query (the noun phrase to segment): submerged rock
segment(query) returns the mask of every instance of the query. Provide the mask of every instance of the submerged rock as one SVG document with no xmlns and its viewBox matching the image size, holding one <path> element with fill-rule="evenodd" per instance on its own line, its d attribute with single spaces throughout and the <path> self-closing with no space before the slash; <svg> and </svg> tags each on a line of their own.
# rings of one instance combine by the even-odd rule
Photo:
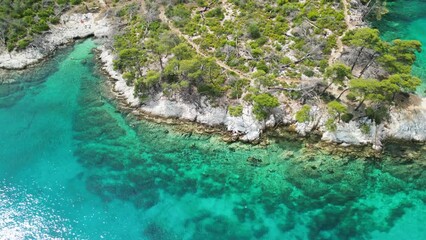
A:
<svg viewBox="0 0 426 240">
<path fill-rule="evenodd" d="M 246 161 L 252 166 L 260 166 L 262 163 L 263 162 L 262 159 L 261 159 L 254 157 L 248 157 Z"/>
</svg>

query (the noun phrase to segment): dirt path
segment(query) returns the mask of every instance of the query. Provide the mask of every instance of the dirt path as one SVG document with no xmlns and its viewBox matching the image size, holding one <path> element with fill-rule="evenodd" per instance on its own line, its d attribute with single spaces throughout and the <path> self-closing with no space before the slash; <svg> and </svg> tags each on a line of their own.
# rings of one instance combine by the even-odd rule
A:
<svg viewBox="0 0 426 240">
<path fill-rule="evenodd" d="M 141 2 L 141 6 L 140 11 L 142 14 L 147 14 L 148 10 L 147 12 L 147 7 L 145 1 L 143 0 L 139 1 Z"/>
<path fill-rule="evenodd" d="M 222 27 L 224 23 L 224 22 L 229 20 L 233 20 L 233 14 L 234 14 L 233 10 L 231 6 L 228 2 L 227 0 L 221 0 L 221 4 L 225 11 L 224 13 L 224 17 L 222 21 L 221 22 Z"/>
<path fill-rule="evenodd" d="M 183 38 L 187 41 L 187 43 L 191 45 L 197 53 L 198 54 L 204 57 L 211 57 L 207 55 L 201 51 L 199 45 L 198 45 L 191 40 L 190 37 L 182 33 L 178 28 L 174 27 L 172 23 L 167 17 L 165 14 L 165 11 L 164 6 L 160 6 L 160 12 L 159 16 L 161 20 L 162 21 L 168 25 L 172 32 Z M 217 57 L 212 57 L 218 65 L 223 68 L 238 75 L 241 78 L 246 78 L 250 80 L 251 80 L 251 76 L 236 69 L 232 68 L 222 61 L 216 58 Z"/>
<path fill-rule="evenodd" d="M 348 0 L 342 0 L 344 11 L 344 16 L 345 22 L 347 26 L 347 29 L 343 32 L 341 36 L 339 36 L 336 43 L 337 43 L 337 47 L 334 49 L 333 50 L 328 61 L 329 65 L 333 64 L 341 55 L 343 51 L 343 46 L 342 39 L 348 31 L 352 30 L 356 27 L 355 26 L 352 22 L 348 13 L 349 9 L 349 5 Z"/>
<path fill-rule="evenodd" d="M 178 28 L 174 27 L 170 19 L 165 15 L 165 11 L 164 6 L 160 6 L 160 15 L 159 13 L 160 20 L 167 24 L 169 28 L 170 28 L 172 32 L 185 39 L 187 43 L 191 45 L 196 52 L 198 54 L 204 57 L 210 57 L 214 59 L 216 63 L 217 64 L 224 69 L 234 73 L 240 77 L 240 78 L 244 78 L 249 80 L 252 81 L 252 77 L 248 74 L 241 71 L 237 69 L 232 68 L 229 66 L 224 62 L 220 60 L 215 57 L 208 55 L 201 51 L 201 50 L 198 44 L 194 43 L 188 35 L 182 33 Z M 288 79 L 281 77 L 276 78 L 281 81 L 290 82 L 300 82 L 300 80 L 298 79 Z"/>
</svg>

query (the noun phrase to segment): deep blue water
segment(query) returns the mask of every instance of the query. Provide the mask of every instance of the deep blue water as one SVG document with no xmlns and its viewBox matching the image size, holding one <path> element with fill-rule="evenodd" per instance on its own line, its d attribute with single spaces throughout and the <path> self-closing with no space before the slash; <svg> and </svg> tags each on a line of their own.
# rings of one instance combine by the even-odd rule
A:
<svg viewBox="0 0 426 240">
<path fill-rule="evenodd" d="M 420 146 L 414 148 L 395 146 L 388 149 L 389 155 L 381 159 L 365 159 L 346 156 L 332 156 L 323 151 L 312 150 L 303 142 L 272 138 L 268 147 L 222 142 L 217 136 L 182 133 L 173 127 L 148 122 L 118 111 L 114 101 L 110 99 L 104 79 L 97 73 L 91 50 L 95 45 L 90 39 L 60 53 L 54 59 L 28 72 L 18 72 L 2 75 L 3 79 L 16 79 L 11 83 L 0 84 L 0 239 L 245 239 L 426 239 L 426 196 L 425 149 Z M 261 159 L 260 163 L 252 164 L 248 159 Z"/>
</svg>

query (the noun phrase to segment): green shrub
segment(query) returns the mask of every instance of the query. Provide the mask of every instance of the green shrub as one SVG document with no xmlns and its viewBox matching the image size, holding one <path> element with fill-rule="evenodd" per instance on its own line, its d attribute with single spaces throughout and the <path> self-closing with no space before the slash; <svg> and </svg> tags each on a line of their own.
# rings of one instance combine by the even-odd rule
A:
<svg viewBox="0 0 426 240">
<path fill-rule="evenodd" d="M 324 72 L 327 67 L 329 66 L 328 62 L 329 61 L 324 59 L 322 60 L 318 63 L 318 67 L 319 67 L 321 72 Z"/>
<path fill-rule="evenodd" d="M 209 11 L 205 14 L 206 17 L 211 18 L 219 18 L 217 19 L 222 20 L 224 19 L 224 15 L 221 8 L 220 7 L 216 7 L 218 8 L 215 8 Z"/>
<path fill-rule="evenodd" d="M 276 51 L 280 51 L 278 52 L 282 51 L 282 46 L 278 44 L 275 44 L 274 46 Z"/>
<path fill-rule="evenodd" d="M 297 122 L 302 123 L 310 121 L 311 118 L 310 115 L 311 106 L 307 105 L 305 105 L 297 112 L 296 113 L 295 117 Z"/>
<path fill-rule="evenodd" d="M 360 129 L 363 134 L 369 134 L 371 130 L 370 126 L 368 124 L 364 123 L 362 125 L 361 123 Z"/>
<path fill-rule="evenodd" d="M 73 5 L 77 5 L 81 3 L 81 0 L 70 0 L 70 3 Z"/>
<path fill-rule="evenodd" d="M 247 102 L 251 101 L 253 97 L 253 94 L 252 93 L 248 93 L 244 95 L 243 100 Z"/>
<path fill-rule="evenodd" d="M 260 48 L 254 48 L 256 49 L 252 49 L 251 54 L 252 52 L 253 57 L 257 58 L 261 56 L 262 56 L 263 52 Z"/>
<path fill-rule="evenodd" d="M 265 61 L 263 60 L 261 61 L 259 61 L 256 66 L 257 70 L 261 70 L 265 72 L 266 73 L 270 72 L 269 71 L 269 70 L 268 66 L 267 66 Z"/>
<path fill-rule="evenodd" d="M 353 114 L 349 113 L 345 113 L 341 116 L 341 120 L 346 123 L 349 123 L 353 118 Z"/>
<path fill-rule="evenodd" d="M 35 14 L 33 10 L 34 9 L 29 8 L 27 9 L 23 12 L 24 17 L 25 16 L 34 16 Z"/>
<path fill-rule="evenodd" d="M 314 72 L 312 69 L 305 69 L 303 73 L 305 76 L 309 77 L 313 77 L 315 73 Z"/>
<path fill-rule="evenodd" d="M 34 24 L 34 17 L 32 16 L 26 16 L 21 19 L 25 22 L 25 23 L 29 25 Z"/>
<path fill-rule="evenodd" d="M 280 59 L 280 63 L 285 65 L 289 65 L 293 63 L 291 59 L 288 57 L 284 57 Z"/>
<path fill-rule="evenodd" d="M 32 39 L 29 39 L 25 38 L 27 39 L 22 39 L 17 42 L 17 49 L 20 50 L 24 49 L 31 43 Z"/>
<path fill-rule="evenodd" d="M 197 88 L 200 94 L 203 94 L 208 95 L 212 97 L 219 97 L 223 95 L 225 90 L 225 88 L 217 84 L 210 84 L 202 83 L 197 86 Z"/>
<path fill-rule="evenodd" d="M 178 4 L 168 9 L 167 13 L 168 17 L 172 18 L 174 22 L 175 25 L 179 27 L 183 27 L 190 21 L 191 11 L 183 4 Z"/>
<path fill-rule="evenodd" d="M 239 98 L 242 96 L 244 88 L 250 83 L 249 80 L 245 79 L 239 79 L 235 81 L 234 81 L 229 84 L 231 86 L 230 97 L 230 98 L 235 99 Z"/>
<path fill-rule="evenodd" d="M 388 115 L 388 109 L 385 107 L 383 106 L 376 109 L 374 109 L 371 107 L 366 108 L 365 111 L 366 114 L 368 118 L 374 121 L 375 123 L 380 124 Z"/>
<path fill-rule="evenodd" d="M 9 53 L 10 52 L 14 50 L 15 49 L 15 45 L 13 43 L 9 43 L 8 41 L 7 45 L 7 49 Z"/>
<path fill-rule="evenodd" d="M 242 115 L 243 111 L 243 106 L 239 105 L 235 106 L 228 106 L 228 109 L 230 116 L 234 117 L 238 117 Z"/>
<path fill-rule="evenodd" d="M 333 118 L 331 118 L 327 120 L 325 124 L 326 129 L 331 132 L 335 132 L 337 129 L 337 127 Z"/>
<path fill-rule="evenodd" d="M 144 81 L 147 86 L 151 87 L 159 83 L 161 76 L 160 72 L 151 70 L 147 72 L 145 81 Z"/>
<path fill-rule="evenodd" d="M 253 39 L 256 39 L 262 36 L 261 35 L 258 25 L 257 27 L 257 24 L 250 24 L 248 27 L 248 31 L 249 37 Z"/>
<path fill-rule="evenodd" d="M 129 85 L 134 81 L 135 77 L 135 76 L 134 72 L 127 72 L 123 73 L 122 77 L 125 79 L 127 84 Z"/>
<path fill-rule="evenodd" d="M 334 35 L 331 35 L 331 36 L 327 38 L 325 47 L 323 51 L 326 54 L 330 54 L 333 48 L 335 48 L 337 45 L 337 39 L 336 35 L 332 34 Z"/>
<path fill-rule="evenodd" d="M 253 101 L 261 106 L 271 108 L 279 106 L 279 104 L 278 99 L 270 94 L 266 93 L 262 93 L 253 97 Z"/>
<path fill-rule="evenodd" d="M 268 38 L 264 36 L 261 37 L 256 40 L 256 43 L 259 45 L 257 46 L 262 46 L 268 42 Z"/>
<path fill-rule="evenodd" d="M 58 24 L 60 22 L 60 18 L 58 17 L 53 17 L 49 18 L 49 21 L 53 24 Z"/>
<path fill-rule="evenodd" d="M 353 102 L 356 101 L 356 97 L 357 98 L 355 94 L 351 92 L 347 94 L 346 97 L 348 100 Z"/>
<path fill-rule="evenodd" d="M 335 100 L 330 102 L 327 105 L 329 114 L 333 116 L 334 117 L 339 117 L 340 120 L 340 115 L 346 113 L 347 111 L 347 107 L 341 103 Z"/>
<path fill-rule="evenodd" d="M 81 0 L 70 0 L 70 3 L 73 5 L 77 5 L 81 3 Z"/>
<path fill-rule="evenodd" d="M 41 33 L 41 32 L 49 30 L 49 27 L 45 20 L 41 19 L 38 23 L 34 25 L 34 30 L 39 33 Z"/>
<path fill-rule="evenodd" d="M 316 21 L 320 15 L 318 11 L 315 9 L 311 11 L 307 14 L 308 19 L 310 19 L 312 21 Z"/>
<path fill-rule="evenodd" d="M 253 111 L 255 115 L 255 116 L 258 120 L 262 120 L 267 118 L 270 109 L 271 109 L 279 106 L 279 102 L 277 98 L 267 93 L 263 93 L 252 97 L 252 98 L 254 102 L 254 106 Z"/>
</svg>

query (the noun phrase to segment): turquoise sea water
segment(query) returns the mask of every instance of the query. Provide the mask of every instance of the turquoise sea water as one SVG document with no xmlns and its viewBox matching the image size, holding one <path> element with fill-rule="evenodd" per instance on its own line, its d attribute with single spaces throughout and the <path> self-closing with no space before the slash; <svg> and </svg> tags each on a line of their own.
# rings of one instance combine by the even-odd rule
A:
<svg viewBox="0 0 426 240">
<path fill-rule="evenodd" d="M 417 40 L 421 42 L 423 46 L 423 51 L 417 55 L 417 60 L 413 68 L 413 74 L 419 77 L 423 80 L 422 86 L 418 88 L 418 93 L 426 96 L 426 41 L 426 0 L 398 0 L 396 1 L 388 1 L 387 6 L 389 13 L 383 16 L 382 21 L 374 21 L 373 26 L 377 27 L 381 31 L 383 38 L 390 41 L 396 39 Z"/>
<path fill-rule="evenodd" d="M 131 115 L 117 111 L 115 102 L 110 99 L 104 79 L 97 73 L 91 52 L 94 45 L 91 39 L 59 53 L 54 59 L 28 72 L 16 72 L 0 75 L 0 80 L 16 79 L 0 85 L 0 239 L 231 239 L 426 239 L 426 233 L 426 168 L 425 149 L 421 145 L 415 148 L 393 145 L 388 149 L 389 155 L 381 159 L 367 159 L 332 156 L 318 150 L 310 150 L 308 145 L 298 141 L 272 138 L 268 148 L 237 143 L 229 144 L 222 142 L 217 136 L 182 133 L 171 127 L 138 120 Z"/>
</svg>

